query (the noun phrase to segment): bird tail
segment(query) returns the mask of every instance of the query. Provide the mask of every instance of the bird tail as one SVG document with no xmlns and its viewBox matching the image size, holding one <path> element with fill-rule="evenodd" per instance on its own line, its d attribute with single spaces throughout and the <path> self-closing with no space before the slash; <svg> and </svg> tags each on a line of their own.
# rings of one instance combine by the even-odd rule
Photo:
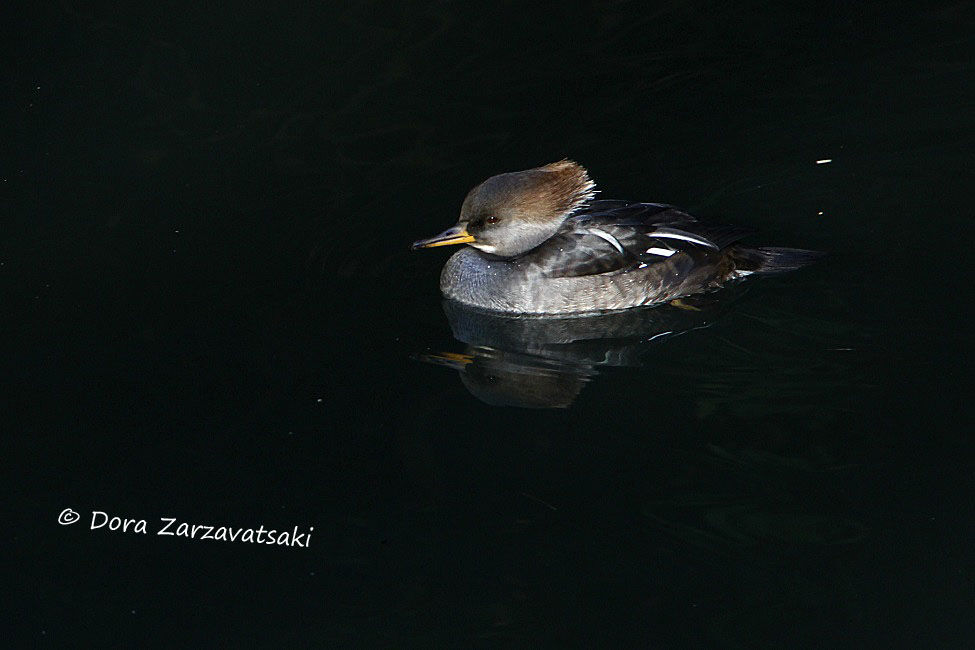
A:
<svg viewBox="0 0 975 650">
<path fill-rule="evenodd" d="M 753 273 L 770 274 L 792 271 L 812 263 L 825 256 L 824 252 L 800 249 L 777 247 L 765 247 L 755 248 L 735 247 L 732 251 L 732 258 L 735 263 L 735 268 L 740 274 L 745 275 Z"/>
</svg>

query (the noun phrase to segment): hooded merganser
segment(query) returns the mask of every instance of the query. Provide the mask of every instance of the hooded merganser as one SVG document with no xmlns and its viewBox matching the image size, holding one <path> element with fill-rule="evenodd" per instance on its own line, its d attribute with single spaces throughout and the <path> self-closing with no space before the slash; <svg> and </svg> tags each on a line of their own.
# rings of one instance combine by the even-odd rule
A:
<svg viewBox="0 0 975 650">
<path fill-rule="evenodd" d="M 472 189 L 464 201 L 458 223 L 437 236 L 413 243 L 413 249 L 459 244 L 469 245 L 449 258 L 441 274 L 440 289 L 447 298 L 487 310 L 524 314 L 563 314 L 608 311 L 668 302 L 687 295 L 714 290 L 729 281 L 755 273 L 773 273 L 797 269 L 822 255 L 818 252 L 784 248 L 746 248 L 736 243 L 750 231 L 738 227 L 709 225 L 670 205 L 594 199 L 595 185 L 584 168 L 569 159 L 536 168 L 493 176 Z"/>
</svg>

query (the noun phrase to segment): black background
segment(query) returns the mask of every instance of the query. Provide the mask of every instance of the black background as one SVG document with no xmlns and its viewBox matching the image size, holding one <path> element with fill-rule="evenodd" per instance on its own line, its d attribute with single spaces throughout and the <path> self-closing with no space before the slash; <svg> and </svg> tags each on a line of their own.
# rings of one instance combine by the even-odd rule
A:
<svg viewBox="0 0 975 650">
<path fill-rule="evenodd" d="M 451 646 L 544 645 L 963 647 L 975 641 L 967 333 L 972 166 L 972 3 L 961 2 L 836 5 L 688 2 L 655 6 L 626 2 L 581 5 L 352 3 L 94 6 L 66 1 L 6 13 L 1 191 L 0 273 L 9 515 L 5 520 L 15 638 L 19 643 L 389 645 Z M 491 174 L 544 164 L 566 156 L 586 164 L 606 198 L 666 201 L 759 230 L 762 243 L 827 250 L 829 259 L 803 272 L 750 284 L 745 298 L 712 326 L 657 345 L 642 367 L 602 370 L 567 411 L 491 407 L 469 395 L 453 371 L 417 361 L 422 352 L 464 349 L 451 336 L 436 293 L 441 251 L 409 253 L 408 243 L 452 225 L 467 189 Z M 156 523 L 163 516 L 216 525 L 316 528 L 310 549 L 290 549 L 87 530 L 92 509 Z M 58 526 L 57 513 L 70 506 L 83 515 L 75 526 Z"/>
</svg>

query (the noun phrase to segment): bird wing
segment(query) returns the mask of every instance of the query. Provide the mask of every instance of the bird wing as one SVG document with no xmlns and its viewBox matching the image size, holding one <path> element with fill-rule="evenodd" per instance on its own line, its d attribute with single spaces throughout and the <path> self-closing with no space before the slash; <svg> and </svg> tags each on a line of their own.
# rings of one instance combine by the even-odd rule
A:
<svg viewBox="0 0 975 650">
<path fill-rule="evenodd" d="M 600 200 L 592 202 L 581 211 L 567 220 L 562 229 L 533 255 L 533 260 L 547 277 L 573 277 L 611 273 L 623 273 L 661 263 L 680 253 L 700 256 L 717 252 L 748 234 L 748 230 L 732 226 L 705 224 L 679 209 L 663 204 Z"/>
</svg>

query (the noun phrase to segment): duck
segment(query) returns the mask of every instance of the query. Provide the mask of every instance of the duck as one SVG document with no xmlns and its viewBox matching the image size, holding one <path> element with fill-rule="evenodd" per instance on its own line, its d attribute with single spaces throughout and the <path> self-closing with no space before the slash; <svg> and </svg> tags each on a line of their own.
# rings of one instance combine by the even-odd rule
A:
<svg viewBox="0 0 975 650">
<path fill-rule="evenodd" d="M 752 231 L 738 226 L 708 224 L 669 204 L 596 199 L 596 186 L 584 166 L 565 158 L 543 166 L 491 176 L 473 188 L 464 199 L 457 224 L 434 236 L 413 242 L 413 250 L 463 244 L 446 262 L 440 275 L 440 290 L 446 299 L 491 312 L 546 316 L 602 313 L 669 303 L 679 305 L 683 297 L 709 292 L 749 275 L 781 273 L 803 267 L 822 256 L 818 251 L 776 247 L 748 247 L 739 242 Z"/>
</svg>

